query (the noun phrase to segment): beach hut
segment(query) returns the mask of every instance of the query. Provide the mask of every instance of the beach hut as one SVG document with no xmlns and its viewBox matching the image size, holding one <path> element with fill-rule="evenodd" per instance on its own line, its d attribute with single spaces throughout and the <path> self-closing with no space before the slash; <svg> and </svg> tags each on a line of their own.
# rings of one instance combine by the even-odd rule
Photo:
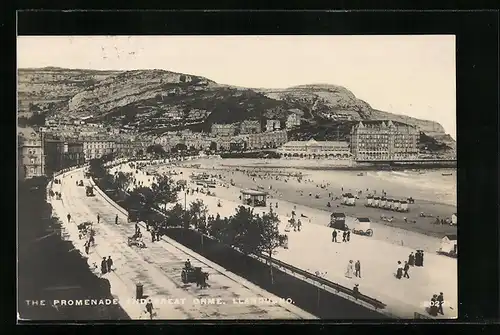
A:
<svg viewBox="0 0 500 335">
<path fill-rule="evenodd" d="M 246 190 L 241 190 L 242 196 L 242 203 L 246 205 L 249 205 L 253 207 L 266 207 L 267 197 L 268 193 L 267 192 L 251 189 L 244 189 Z"/>
<path fill-rule="evenodd" d="M 394 200 L 393 205 L 393 210 L 395 211 L 399 211 L 400 209 L 401 204 L 400 200 Z"/>
<path fill-rule="evenodd" d="M 356 197 L 352 194 L 349 193 L 348 198 L 348 200 L 347 205 L 351 206 L 355 206 L 356 202 Z"/>
<path fill-rule="evenodd" d="M 373 202 L 372 207 L 378 208 L 380 205 L 380 197 L 373 197 Z"/>
<path fill-rule="evenodd" d="M 457 225 L 457 213 L 453 213 L 451 217 L 451 225 Z"/>
<path fill-rule="evenodd" d="M 445 254 L 453 257 L 457 256 L 458 251 L 457 244 L 457 235 L 446 235 L 442 238 L 441 243 L 441 245 L 439 251 L 439 253 Z"/>
<path fill-rule="evenodd" d="M 373 205 L 373 201 L 374 197 L 372 196 L 367 196 L 366 199 L 367 201 L 365 206 L 368 207 L 372 207 Z"/>
<path fill-rule="evenodd" d="M 347 202 L 348 196 L 347 198 L 347 193 L 343 193 L 341 197 L 341 204 L 346 204 Z"/>
<path fill-rule="evenodd" d="M 385 209 L 392 209 L 393 207 L 393 199 L 388 199 L 386 200 Z"/>
<path fill-rule="evenodd" d="M 344 231 L 349 229 L 346 224 L 345 221 L 346 221 L 346 217 L 344 213 L 335 213 L 335 212 L 331 214 L 331 216 L 329 226 L 330 227 L 336 229 L 338 229 Z"/>
<path fill-rule="evenodd" d="M 379 204 L 379 208 L 386 208 L 387 200 L 385 197 L 381 197 L 380 200 Z"/>
<path fill-rule="evenodd" d="M 408 212 L 408 202 L 403 200 L 404 201 L 401 201 L 400 207 L 399 211 L 402 212 Z"/>
</svg>

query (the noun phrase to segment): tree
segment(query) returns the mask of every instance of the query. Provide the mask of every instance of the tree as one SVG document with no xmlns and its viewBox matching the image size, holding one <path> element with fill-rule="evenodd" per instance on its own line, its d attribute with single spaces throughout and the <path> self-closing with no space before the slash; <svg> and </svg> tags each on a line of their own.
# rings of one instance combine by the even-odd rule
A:
<svg viewBox="0 0 500 335">
<path fill-rule="evenodd" d="M 151 188 L 154 195 L 154 200 L 156 204 L 164 204 L 166 209 L 167 203 L 175 203 L 178 198 L 177 187 L 173 179 L 169 176 L 158 176 L 157 182 L 153 183 L 152 188 Z"/>
<path fill-rule="evenodd" d="M 207 206 L 203 202 L 202 200 L 198 199 L 190 204 L 189 212 L 189 216 L 193 224 L 195 229 L 199 230 L 203 234 L 207 232 L 206 221 L 208 210 Z"/>
<path fill-rule="evenodd" d="M 125 174 L 124 172 L 120 171 L 115 176 L 115 180 L 116 186 L 117 184 L 119 188 L 125 190 L 127 189 L 130 183 L 130 179 L 129 175 Z"/>
<path fill-rule="evenodd" d="M 227 237 L 226 239 L 226 234 L 228 230 L 228 225 L 222 218 L 221 220 L 220 214 L 217 213 L 216 217 L 213 220 L 209 221 L 209 226 L 208 224 L 207 230 L 210 236 L 211 236 L 223 243 L 229 242 L 228 241 Z"/>
<path fill-rule="evenodd" d="M 154 205 L 154 201 L 155 197 L 151 189 L 147 187 L 140 187 L 133 190 L 127 198 L 127 203 L 129 208 L 142 209 L 144 208 L 149 209 Z"/>
<path fill-rule="evenodd" d="M 229 219 L 228 232 L 229 237 L 232 246 L 238 249 L 245 254 L 249 254 L 258 250 L 260 243 L 261 245 L 260 230 L 257 222 L 257 218 L 252 209 L 244 206 L 239 206 L 235 214 Z"/>
<path fill-rule="evenodd" d="M 184 218 L 184 211 L 183 206 L 177 203 L 170 210 L 166 211 L 166 214 L 167 218 L 165 222 L 165 228 L 172 227 L 179 227 L 183 226 Z"/>
<path fill-rule="evenodd" d="M 104 163 L 102 159 L 93 159 L 89 161 L 89 172 L 93 177 L 98 178 L 103 178 L 108 174 L 107 170 L 104 166 Z"/>
<path fill-rule="evenodd" d="M 156 156 L 164 156 L 166 153 L 163 147 L 159 144 L 152 144 L 146 148 L 146 153 L 155 155 Z"/>
<path fill-rule="evenodd" d="M 217 151 L 217 143 L 214 141 L 213 141 L 210 143 L 209 150 L 214 152 Z"/>
<path fill-rule="evenodd" d="M 273 270 L 272 263 L 272 255 L 276 253 L 276 249 L 280 246 L 283 238 L 279 231 L 279 226 L 280 220 L 277 214 L 271 208 L 269 212 L 264 213 L 261 217 L 257 216 L 257 223 L 259 227 L 260 233 L 260 241 L 258 249 L 269 257 L 270 274 L 271 278 L 271 283 L 274 284 Z"/>
</svg>

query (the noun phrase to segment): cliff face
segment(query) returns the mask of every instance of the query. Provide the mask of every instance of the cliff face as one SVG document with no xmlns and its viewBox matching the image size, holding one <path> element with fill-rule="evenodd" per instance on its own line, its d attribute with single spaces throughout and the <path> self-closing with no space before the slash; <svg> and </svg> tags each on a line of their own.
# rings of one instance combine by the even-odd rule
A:
<svg viewBox="0 0 500 335">
<path fill-rule="evenodd" d="M 202 124 L 206 129 L 213 123 L 227 123 L 249 119 L 262 120 L 273 118 L 283 121 L 294 111 L 300 111 L 306 128 L 313 132 L 316 126 L 339 128 L 339 124 L 363 120 L 389 119 L 417 126 L 429 136 L 450 143 L 442 126 L 436 122 L 403 116 L 373 109 L 368 103 L 359 99 L 350 91 L 342 86 L 330 85 L 304 85 L 281 89 L 249 89 L 217 84 L 209 79 L 197 76 L 160 70 L 144 70 L 117 72 L 111 71 L 71 70 L 54 68 L 42 69 L 19 69 L 19 101 L 25 103 L 45 103 L 56 102 L 57 106 L 52 105 L 52 109 L 59 113 L 83 116 L 93 115 L 97 119 L 105 120 L 110 123 L 145 125 L 151 129 L 155 124 L 185 126 L 191 124 Z"/>
</svg>

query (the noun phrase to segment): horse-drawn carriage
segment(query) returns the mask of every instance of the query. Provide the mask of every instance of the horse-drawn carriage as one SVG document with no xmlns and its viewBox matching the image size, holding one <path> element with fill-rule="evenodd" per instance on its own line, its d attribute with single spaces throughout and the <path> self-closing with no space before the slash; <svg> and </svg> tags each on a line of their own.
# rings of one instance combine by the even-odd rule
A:
<svg viewBox="0 0 500 335">
<path fill-rule="evenodd" d="M 136 232 L 132 237 L 128 237 L 128 246 L 133 247 L 131 246 L 135 246 L 139 248 L 146 248 L 146 245 L 144 241 L 143 240 L 142 235 L 140 232 Z"/>
<path fill-rule="evenodd" d="M 90 186 L 86 186 L 86 196 L 89 197 L 94 196 L 94 191 L 93 186 L 89 185 Z"/>
<path fill-rule="evenodd" d="M 182 282 L 186 284 L 189 283 L 196 283 L 197 287 L 201 288 L 205 288 L 209 286 L 207 282 L 209 275 L 207 272 L 203 272 L 201 268 L 202 267 L 193 267 L 189 265 L 187 265 L 182 269 L 181 274 L 181 278 Z"/>
</svg>

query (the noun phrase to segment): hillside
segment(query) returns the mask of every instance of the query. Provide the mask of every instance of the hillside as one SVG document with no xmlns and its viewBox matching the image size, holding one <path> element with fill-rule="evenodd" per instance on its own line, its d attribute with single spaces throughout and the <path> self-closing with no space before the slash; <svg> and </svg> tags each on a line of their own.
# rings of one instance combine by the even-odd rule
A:
<svg viewBox="0 0 500 335">
<path fill-rule="evenodd" d="M 20 110 L 27 110 L 26 106 L 32 104 L 31 109 L 48 109 L 52 112 L 79 117 L 92 115 L 96 120 L 104 120 L 115 125 L 136 124 L 140 131 L 147 132 L 174 127 L 180 128 L 195 125 L 200 129 L 208 130 L 213 123 L 229 123 L 248 119 L 263 120 L 272 118 L 284 121 L 293 111 L 301 113 L 304 123 L 303 129 L 315 136 L 317 131 L 327 135 L 331 124 L 331 131 L 340 132 L 343 138 L 352 122 L 363 120 L 389 119 L 418 126 L 427 135 L 437 140 L 453 144 L 453 140 L 446 135 L 442 126 L 436 122 L 412 118 L 373 109 L 368 103 L 359 99 L 350 91 L 342 86 L 330 85 L 304 85 L 281 89 L 250 89 L 222 85 L 204 77 L 161 70 L 108 71 L 74 70 L 55 68 L 19 69 L 19 94 Z"/>
</svg>

